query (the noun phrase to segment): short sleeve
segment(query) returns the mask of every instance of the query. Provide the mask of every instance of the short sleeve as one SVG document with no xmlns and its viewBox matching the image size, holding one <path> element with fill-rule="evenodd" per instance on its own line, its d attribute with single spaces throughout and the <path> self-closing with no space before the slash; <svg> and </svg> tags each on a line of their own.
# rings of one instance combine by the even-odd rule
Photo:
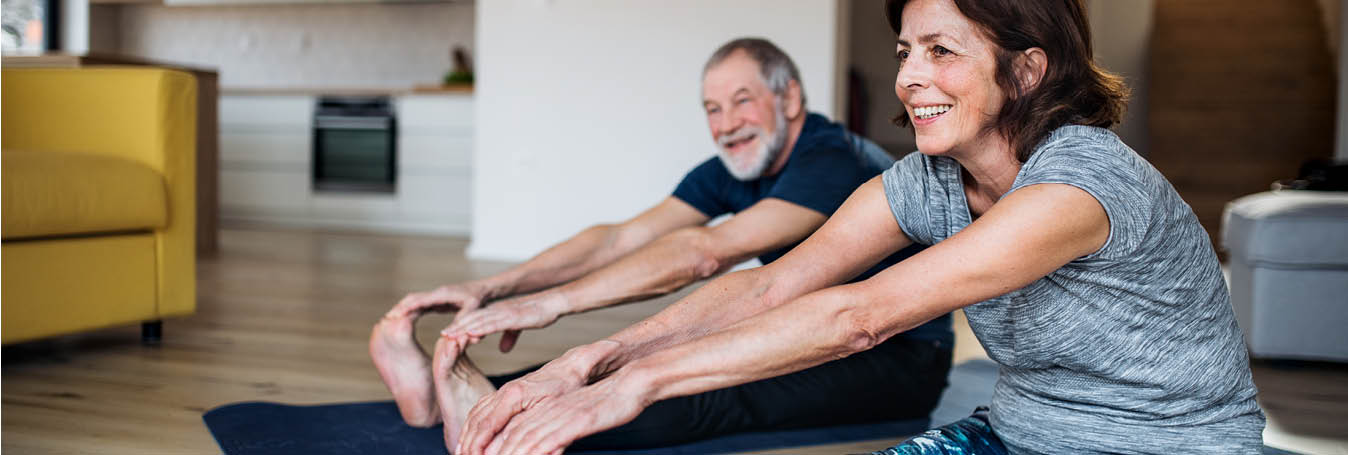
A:
<svg viewBox="0 0 1348 455">
<path fill-rule="evenodd" d="M 1101 256 L 1118 256 L 1130 254 L 1142 244 L 1149 223 L 1152 203 L 1145 186 L 1139 177 L 1138 167 L 1140 158 L 1111 134 L 1074 134 L 1049 138 L 1025 165 L 1009 193 L 1028 186 L 1039 184 L 1064 184 L 1076 187 L 1088 193 L 1099 202 L 1106 212 L 1110 225 L 1109 235 L 1104 245 L 1085 259 Z"/>
<path fill-rule="evenodd" d="M 799 153 L 765 196 L 784 200 L 816 211 L 826 216 L 831 216 L 857 188 L 878 173 L 880 169 L 871 169 L 849 149 L 844 141 L 832 141 L 826 146 L 817 146 L 809 150 L 796 149 L 793 153 Z"/>
<path fill-rule="evenodd" d="M 933 215 L 942 214 L 944 208 L 937 205 L 940 201 L 933 197 L 935 175 L 930 160 L 921 153 L 914 152 L 909 154 L 882 173 L 882 183 L 886 198 L 897 223 L 908 238 L 917 243 L 928 245 L 932 245 L 943 239 L 938 237 Z"/>
<path fill-rule="evenodd" d="M 688 172 L 676 188 L 672 195 L 695 208 L 711 219 L 734 210 L 725 202 L 724 193 L 729 180 L 733 178 L 724 167 L 717 157 L 713 156 Z"/>
</svg>

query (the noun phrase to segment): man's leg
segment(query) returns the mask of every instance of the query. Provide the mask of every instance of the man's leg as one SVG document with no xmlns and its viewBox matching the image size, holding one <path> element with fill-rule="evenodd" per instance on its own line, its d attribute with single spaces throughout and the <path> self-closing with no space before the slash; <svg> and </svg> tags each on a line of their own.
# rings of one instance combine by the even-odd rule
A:
<svg viewBox="0 0 1348 455">
<path fill-rule="evenodd" d="M 441 414 L 436 405 L 431 373 L 431 359 L 416 341 L 414 334 L 415 316 L 385 316 L 373 329 L 370 341 L 370 354 L 383 381 L 392 393 L 404 422 L 414 427 L 427 428 L 440 422 Z"/>
<path fill-rule="evenodd" d="M 443 430 L 446 447 L 451 449 L 456 446 L 468 412 L 483 397 L 495 391 L 496 388 L 469 359 L 465 351 L 466 347 L 461 341 L 441 336 L 436 345 L 432 366 L 432 375 L 440 419 L 444 423 Z"/>
<path fill-rule="evenodd" d="M 577 450 L 634 449 L 670 446 L 739 432 L 789 429 L 925 418 L 936 405 L 945 386 L 951 360 L 951 348 L 934 342 L 894 338 L 873 349 L 792 374 L 701 394 L 657 402 L 628 424 L 581 439 L 570 447 Z"/>
</svg>

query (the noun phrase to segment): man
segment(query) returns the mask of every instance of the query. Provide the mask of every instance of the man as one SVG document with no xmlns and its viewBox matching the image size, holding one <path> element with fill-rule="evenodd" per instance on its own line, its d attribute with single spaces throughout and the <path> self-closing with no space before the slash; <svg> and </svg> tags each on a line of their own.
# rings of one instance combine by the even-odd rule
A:
<svg viewBox="0 0 1348 455">
<path fill-rule="evenodd" d="M 547 387 L 547 372 L 487 378 L 462 354 L 465 346 L 495 332 L 504 332 L 499 349 L 510 351 L 521 330 L 545 327 L 561 316 L 666 294 L 754 257 L 769 265 L 817 229 L 859 185 L 887 168 L 893 162 L 873 145 L 819 115 L 808 113 L 797 69 L 786 54 L 765 39 L 737 39 L 719 48 L 704 66 L 703 103 L 718 155 L 691 170 L 669 198 L 622 224 L 594 226 L 499 275 L 406 296 L 376 325 L 371 338 L 371 355 L 407 423 L 424 428 L 443 421 L 447 447 L 453 452 L 466 416 L 477 401 L 511 380 Z M 631 423 L 575 442 L 574 449 L 633 449 L 671 445 L 737 432 L 926 417 L 939 398 L 949 366 L 953 341 L 948 314 L 872 350 L 793 374 L 654 404 Z M 412 334 L 413 321 L 426 311 L 460 311 L 438 342 L 433 360 L 420 349 Z M 863 279 L 918 251 L 912 248 L 892 255 L 855 279 Z M 725 312 L 726 324 L 749 316 L 763 309 L 746 307 Z M 727 222 L 708 227 L 705 223 L 724 213 L 736 213 Z M 702 327 L 658 327 L 671 332 L 700 331 Z M 899 391 L 879 397 L 870 391 L 883 389 Z"/>
</svg>

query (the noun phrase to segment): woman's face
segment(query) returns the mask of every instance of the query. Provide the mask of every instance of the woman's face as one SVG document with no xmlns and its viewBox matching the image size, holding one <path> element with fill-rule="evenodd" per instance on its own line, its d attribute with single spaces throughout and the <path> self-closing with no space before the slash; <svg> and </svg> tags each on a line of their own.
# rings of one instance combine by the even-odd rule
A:
<svg viewBox="0 0 1348 455">
<path fill-rule="evenodd" d="M 986 38 L 976 25 L 961 14 L 952 0 L 913 0 L 904 7 L 896 52 L 900 65 L 894 90 L 904 105 L 915 131 L 918 151 L 930 155 L 967 154 L 996 147 L 997 133 L 987 128 L 995 119 L 1003 104 L 1003 92 L 995 81 L 996 60 L 995 53 L 996 45 Z"/>
</svg>

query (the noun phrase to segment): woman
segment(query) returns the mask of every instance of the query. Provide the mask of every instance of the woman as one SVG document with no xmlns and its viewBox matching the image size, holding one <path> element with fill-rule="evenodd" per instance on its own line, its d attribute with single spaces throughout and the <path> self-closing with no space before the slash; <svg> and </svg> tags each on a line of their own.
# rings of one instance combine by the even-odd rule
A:
<svg viewBox="0 0 1348 455">
<path fill-rule="evenodd" d="M 621 424 L 655 401 L 772 377 L 861 351 L 950 310 L 964 308 L 976 336 L 1001 369 L 991 409 L 888 450 L 892 453 L 921 453 L 933 447 L 982 453 L 1259 453 L 1264 418 L 1257 404 L 1247 358 L 1216 258 L 1196 217 L 1164 178 L 1105 127 L 1117 122 L 1123 110 L 1123 85 L 1092 64 L 1090 37 L 1080 0 L 889 0 L 886 11 L 898 37 L 896 93 L 906 107 L 895 122 L 914 127 L 919 151 L 860 188 L 819 231 L 774 264 L 722 277 L 662 313 L 589 347 L 579 349 L 480 402 L 471 412 L 459 453 L 547 453 L 561 450 L 575 438 Z M 741 304 L 745 293 L 768 309 L 736 324 L 695 334 L 642 335 L 640 327 L 657 327 L 718 305 Z M 932 247 L 862 282 L 833 286 L 912 241 Z"/>
</svg>

